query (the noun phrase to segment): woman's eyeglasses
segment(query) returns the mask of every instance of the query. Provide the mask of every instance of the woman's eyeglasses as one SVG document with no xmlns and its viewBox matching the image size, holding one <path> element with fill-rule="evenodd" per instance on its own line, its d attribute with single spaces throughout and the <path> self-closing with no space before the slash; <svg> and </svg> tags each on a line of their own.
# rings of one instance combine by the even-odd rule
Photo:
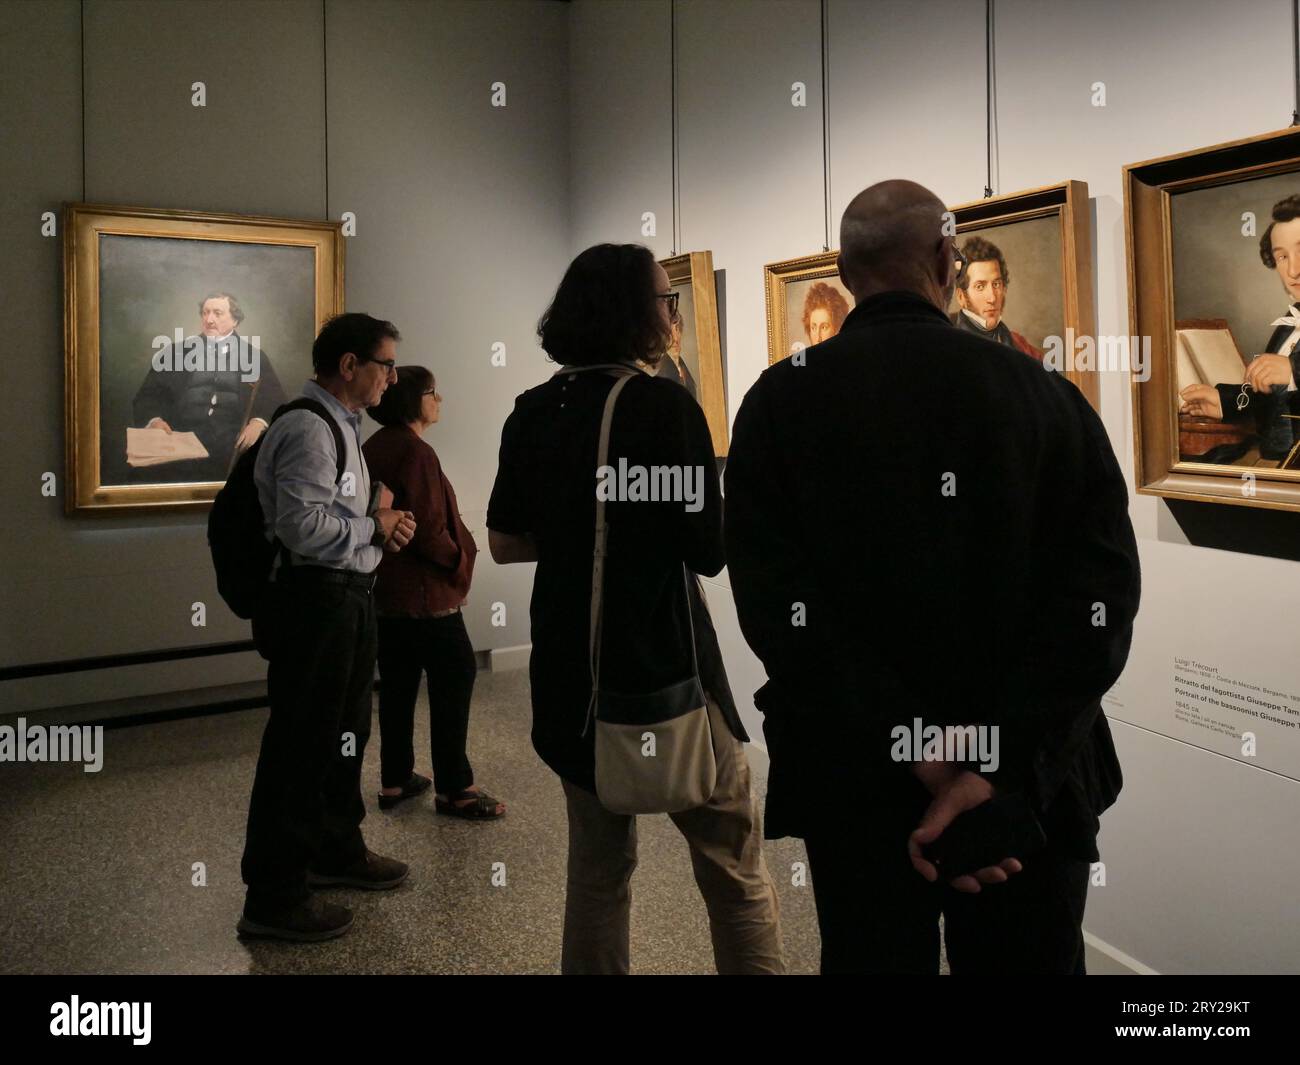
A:
<svg viewBox="0 0 1300 1065">
<path fill-rule="evenodd" d="M 656 298 L 668 301 L 667 307 L 670 317 L 676 317 L 680 295 L 678 292 L 671 292 L 666 294 L 657 294 Z"/>
</svg>

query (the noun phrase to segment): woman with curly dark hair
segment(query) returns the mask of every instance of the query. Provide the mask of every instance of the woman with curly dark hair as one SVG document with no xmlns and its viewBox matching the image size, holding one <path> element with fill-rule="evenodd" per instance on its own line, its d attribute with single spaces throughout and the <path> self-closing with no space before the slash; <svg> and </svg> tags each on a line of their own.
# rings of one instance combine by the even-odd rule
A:
<svg viewBox="0 0 1300 1065">
<path fill-rule="evenodd" d="M 594 733 L 587 716 L 592 703 L 593 555 L 596 536 L 598 447 L 607 398 L 619 386 L 608 432 L 608 465 L 698 471 L 698 491 L 690 500 L 615 495 L 608 503 L 597 660 L 601 692 L 657 693 L 697 678 L 706 715 L 717 772 L 712 792 L 703 803 L 670 815 L 690 846 L 695 875 L 708 910 L 719 972 L 777 973 L 783 971 L 776 893 L 762 856 L 760 826 L 743 745 L 747 738 L 732 700 L 716 636 L 695 575 L 716 575 L 723 566 L 720 487 L 709 429 L 700 405 L 674 379 L 651 374 L 671 342 L 677 300 L 666 273 L 644 246 L 603 244 L 585 250 L 572 262 L 538 328 L 542 347 L 562 367 L 549 381 L 520 395 L 502 431 L 499 468 L 488 509 L 489 547 L 498 563 L 537 561 L 531 608 L 533 741 L 538 754 L 561 778 L 569 820 L 568 876 L 561 969 L 566 973 L 626 973 L 629 969 L 630 878 L 636 863 L 636 817 L 608 809 L 597 794 Z"/>
</svg>

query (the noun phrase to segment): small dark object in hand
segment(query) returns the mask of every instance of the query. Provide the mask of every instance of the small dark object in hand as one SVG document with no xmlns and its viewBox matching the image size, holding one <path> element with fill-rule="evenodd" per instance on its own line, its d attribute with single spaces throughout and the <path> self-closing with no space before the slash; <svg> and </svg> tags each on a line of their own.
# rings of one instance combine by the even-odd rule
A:
<svg viewBox="0 0 1300 1065">
<path fill-rule="evenodd" d="M 1025 799 L 1019 793 L 998 796 L 958 815 L 937 840 L 922 846 L 922 856 L 936 867 L 941 879 L 948 880 L 996 865 L 1009 858 L 1023 860 L 1045 845 L 1046 839 L 1041 826 Z"/>
</svg>

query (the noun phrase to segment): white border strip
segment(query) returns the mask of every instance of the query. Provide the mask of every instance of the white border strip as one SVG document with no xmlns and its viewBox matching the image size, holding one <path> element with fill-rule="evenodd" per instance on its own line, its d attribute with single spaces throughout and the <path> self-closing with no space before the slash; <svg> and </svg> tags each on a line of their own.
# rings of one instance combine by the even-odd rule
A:
<svg viewBox="0 0 1300 1065">
<path fill-rule="evenodd" d="M 1114 947 L 1090 932 L 1083 930 L 1083 937 L 1086 945 L 1105 955 L 1118 964 L 1129 970 L 1136 975 L 1161 975 L 1158 971 Z"/>
<path fill-rule="evenodd" d="M 531 644 L 509 647 L 488 649 L 488 667 L 494 673 L 528 668 L 531 651 Z"/>
</svg>

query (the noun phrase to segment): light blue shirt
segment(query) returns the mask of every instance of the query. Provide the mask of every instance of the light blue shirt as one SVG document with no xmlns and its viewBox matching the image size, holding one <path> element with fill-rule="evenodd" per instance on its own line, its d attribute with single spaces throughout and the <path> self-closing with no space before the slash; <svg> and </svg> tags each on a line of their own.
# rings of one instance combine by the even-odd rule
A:
<svg viewBox="0 0 1300 1065">
<path fill-rule="evenodd" d="M 265 431 L 253 474 L 266 522 L 267 540 L 276 537 L 289 550 L 291 565 L 307 564 L 368 573 L 375 571 L 382 557 L 382 549 L 369 544 L 376 530 L 376 521 L 367 515 L 372 485 L 361 447 L 360 412 L 353 412 L 313 380 L 307 381 L 300 395 L 320 402 L 339 424 L 347 454 L 342 482 L 336 484 L 335 446 L 332 432 L 316 413 L 300 409 L 284 414 Z"/>
</svg>

